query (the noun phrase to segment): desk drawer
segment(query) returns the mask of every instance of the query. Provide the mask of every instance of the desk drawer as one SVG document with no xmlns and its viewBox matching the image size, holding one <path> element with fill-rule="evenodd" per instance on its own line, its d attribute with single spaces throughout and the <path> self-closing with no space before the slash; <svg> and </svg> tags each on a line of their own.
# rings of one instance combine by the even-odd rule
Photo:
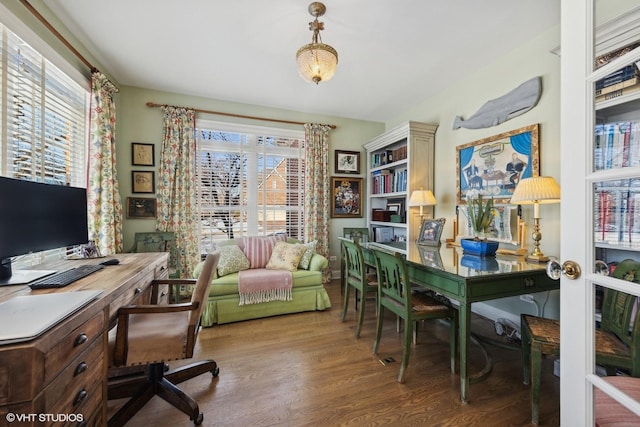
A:
<svg viewBox="0 0 640 427">
<path fill-rule="evenodd" d="M 469 290 L 469 297 L 475 300 L 482 299 L 494 299 L 509 296 L 519 295 L 525 293 L 533 293 L 551 289 L 555 286 L 552 280 L 541 274 L 536 275 L 516 276 L 512 275 L 492 278 L 492 280 L 479 283 L 474 283 Z"/>
<path fill-rule="evenodd" d="M 102 397 L 102 383 L 98 377 L 91 383 L 87 387 L 80 390 L 85 394 L 80 395 L 80 391 L 72 393 L 70 393 L 61 400 L 61 405 L 52 410 L 48 410 L 47 413 L 56 414 L 62 414 L 62 416 L 68 416 L 67 423 L 55 422 L 51 421 L 44 424 L 47 426 L 56 426 L 64 425 L 75 426 L 79 425 L 78 420 L 81 416 L 83 420 L 92 416 L 101 405 Z"/>
<path fill-rule="evenodd" d="M 148 288 L 150 283 L 153 279 L 154 271 L 149 271 L 148 273 L 141 277 L 136 286 L 128 289 L 109 304 L 109 314 L 111 323 L 117 321 L 117 310 L 121 307 L 133 304 L 141 297 Z"/>
<path fill-rule="evenodd" d="M 48 387 L 44 390 L 45 408 L 48 412 L 54 412 L 59 411 L 61 405 L 60 401 L 64 400 L 65 396 L 78 394 L 80 390 L 85 389 L 91 384 L 97 380 L 101 380 L 104 362 L 102 357 L 103 353 L 103 344 L 102 336 L 94 340 L 87 349 L 72 361 Z"/>
<path fill-rule="evenodd" d="M 97 336 L 102 336 L 104 314 L 100 312 L 93 317 L 81 326 L 75 329 L 56 344 L 45 356 L 45 379 L 44 384 L 47 384 L 55 378 L 71 361 L 74 358 L 87 349 Z"/>
</svg>

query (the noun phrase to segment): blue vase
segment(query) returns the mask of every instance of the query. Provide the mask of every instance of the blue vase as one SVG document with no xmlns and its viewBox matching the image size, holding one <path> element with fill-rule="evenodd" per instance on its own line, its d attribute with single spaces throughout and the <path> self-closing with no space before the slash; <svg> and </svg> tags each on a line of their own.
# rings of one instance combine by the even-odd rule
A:
<svg viewBox="0 0 640 427">
<path fill-rule="evenodd" d="M 498 248 L 499 244 L 498 242 L 485 240 L 465 239 L 461 239 L 460 243 L 464 253 L 479 256 L 494 256 Z"/>
</svg>

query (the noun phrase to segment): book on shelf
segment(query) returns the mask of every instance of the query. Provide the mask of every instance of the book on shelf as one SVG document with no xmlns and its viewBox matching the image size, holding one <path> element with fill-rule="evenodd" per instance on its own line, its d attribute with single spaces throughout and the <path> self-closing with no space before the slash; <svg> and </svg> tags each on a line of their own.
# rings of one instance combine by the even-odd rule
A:
<svg viewBox="0 0 640 427">
<path fill-rule="evenodd" d="M 612 84 L 608 86 L 603 87 L 599 89 L 596 89 L 595 93 L 596 97 L 604 95 L 622 89 L 636 85 L 640 82 L 640 77 L 636 75 L 632 77 L 617 83 Z"/>
<path fill-rule="evenodd" d="M 392 227 L 377 227 L 373 229 L 374 233 L 374 241 L 383 243 L 384 242 L 389 242 L 393 241 L 394 232 Z"/>
<path fill-rule="evenodd" d="M 595 82 L 596 91 L 600 89 L 614 85 L 635 77 L 638 75 L 638 70 L 635 64 L 631 64 Z"/>
<path fill-rule="evenodd" d="M 594 156 L 594 164 L 595 170 L 611 169 L 628 167 L 640 165 L 640 122 L 636 121 L 627 121 L 623 122 L 616 122 L 601 124 L 595 126 Z"/>
<path fill-rule="evenodd" d="M 605 101 L 617 98 L 626 95 L 632 94 L 640 91 L 640 84 L 635 84 L 630 86 L 619 89 L 616 89 L 608 93 L 601 95 L 595 97 L 595 104 Z"/>
<path fill-rule="evenodd" d="M 594 223 L 595 241 L 616 245 L 621 244 L 636 245 L 640 243 L 640 220 L 636 219 L 636 214 L 640 213 L 640 188 L 627 188 L 617 189 L 597 189 L 594 198 Z"/>
</svg>

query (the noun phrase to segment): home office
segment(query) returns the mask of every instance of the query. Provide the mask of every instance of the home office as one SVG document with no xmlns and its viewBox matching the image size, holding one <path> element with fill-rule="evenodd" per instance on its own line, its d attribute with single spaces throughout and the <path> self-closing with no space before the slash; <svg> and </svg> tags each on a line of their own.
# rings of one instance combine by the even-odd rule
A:
<svg viewBox="0 0 640 427">
<path fill-rule="evenodd" d="M 433 163 L 435 175 L 431 188 L 439 203 L 433 208 L 427 208 L 427 217 L 446 217 L 443 239 L 454 237 L 453 225 L 458 203 L 456 197 L 456 147 L 536 123 L 540 123 L 540 174 L 555 177 L 562 187 L 564 196 L 573 197 L 565 173 L 564 162 L 581 160 L 580 148 L 567 152 L 562 151 L 570 138 L 562 133 L 560 117 L 562 83 L 560 69 L 562 59 L 567 57 L 566 43 L 562 43 L 563 56 L 549 53 L 560 45 L 559 13 L 555 4 L 546 6 L 555 13 L 555 22 L 542 24 L 544 13 L 534 8 L 540 15 L 537 20 L 533 10 L 520 9 L 512 13 L 512 21 L 527 16 L 529 21 L 542 23 L 535 32 L 514 31 L 506 38 L 515 43 L 493 59 L 482 63 L 465 55 L 465 66 L 455 66 L 455 59 L 435 61 L 449 63 L 449 72 L 430 77 L 407 64 L 407 70 L 395 72 L 396 78 L 376 77 L 374 86 L 388 80 L 393 80 L 437 82 L 438 91 L 430 93 L 411 83 L 412 91 L 421 93 L 418 102 L 402 102 L 399 109 L 386 113 L 378 113 L 380 102 L 369 101 L 368 105 L 360 105 L 360 114 L 339 114 L 338 106 L 315 113 L 307 112 L 309 108 L 264 107 L 270 103 L 252 102 L 228 96 L 205 95 L 204 91 L 179 91 L 160 88 L 148 89 L 123 78 L 119 82 L 116 61 L 104 59 L 99 48 L 81 38 L 71 24 L 72 12 L 58 10 L 64 3 L 33 1 L 32 5 L 50 21 L 93 66 L 107 74 L 120 90 L 115 96 L 118 109 L 115 153 L 118 160 L 119 191 L 123 200 L 127 198 L 156 198 L 156 189 L 143 185 L 147 177 L 156 182 L 160 174 L 163 113 L 159 109 L 146 107 L 147 101 L 162 105 L 193 106 L 206 112 L 197 112 L 198 120 L 237 122 L 264 127 L 263 121 L 216 115 L 215 112 L 230 112 L 248 116 L 292 120 L 304 123 L 329 123 L 337 127 L 329 131 L 328 167 L 327 180 L 332 176 L 363 179 L 363 184 L 368 186 L 369 180 L 363 163 L 360 173 L 344 172 L 338 173 L 332 167 L 335 150 L 359 151 L 363 162 L 365 152 L 362 145 L 399 124 L 414 120 L 437 125 Z M 345 44 L 354 38 L 338 34 L 340 26 L 332 20 L 337 18 L 355 22 L 357 13 L 347 18 L 333 4 L 327 4 L 328 10 L 322 18 L 327 24 L 321 35 L 341 54 L 338 68 L 332 80 L 304 86 L 292 65 L 292 75 L 280 84 L 273 84 L 276 80 L 269 80 L 271 86 L 277 86 L 283 97 L 290 90 L 308 104 L 319 95 L 335 99 L 358 98 L 345 96 L 341 81 L 348 75 L 363 75 L 359 73 L 339 72 L 352 60 L 347 52 L 361 52 L 361 48 L 348 49 Z M 469 117 L 487 101 L 505 94 L 533 76 L 541 76 L 543 90 L 538 104 L 526 113 L 489 128 L 479 129 L 451 129 L 455 116 Z M 543 254 L 559 256 L 570 247 L 570 241 L 560 242 L 566 227 L 560 227 L 560 213 L 568 204 L 564 201 L 560 204 L 540 207 L 541 247 Z M 87 76 L 86 68 L 22 3 L 3 1 L 3 5 L 25 26 L 35 32 L 60 56 Z M 367 226 L 366 216 L 371 209 L 365 200 L 362 207 L 362 217 L 331 218 L 327 224 L 328 234 L 324 246 L 334 277 L 339 275 L 340 237 L 345 226 Z M 535 314 L 537 305 L 522 301 L 517 297 L 473 305 L 475 310 L 490 319 L 518 317 L 520 312 Z M 123 248 L 129 248 L 136 232 L 155 231 L 158 222 L 147 213 L 129 217 L 123 211 Z M 300 29 L 300 38 L 290 36 L 286 39 L 295 39 L 291 48 L 293 52 L 307 41 L 310 35 L 307 25 L 309 16 L 305 4 L 300 14 L 285 25 L 281 23 L 282 11 L 270 11 L 272 19 L 279 27 Z M 136 165 L 130 153 L 133 142 L 155 145 L 155 164 L 148 166 Z M 226 234 L 230 229 L 235 232 L 243 221 L 227 221 L 227 217 L 211 216 L 207 221 L 212 236 Z M 562 313 L 559 292 L 552 292 L 545 306 L 545 316 L 558 318 Z M 527 250 L 532 252 L 533 242 L 529 234 L 534 227 L 534 208 L 523 206 L 522 217 L 527 227 Z M 598 8 L 598 24 L 621 15 L 631 7 L 627 4 L 614 9 Z M 121 22 L 123 27 L 137 27 L 135 23 L 123 24 L 126 19 L 142 22 L 130 9 L 118 13 L 114 22 Z M 420 28 L 410 20 L 433 14 L 410 13 L 402 18 L 407 25 L 396 24 L 394 28 Z M 461 69 L 472 72 L 448 84 L 443 80 L 446 74 L 453 75 Z M 304 139 L 299 125 L 280 124 L 281 128 L 298 133 L 297 138 Z M 543 305 L 547 294 L 533 295 L 535 303 Z M 466 10 L 448 14 L 463 17 L 476 14 Z M 398 95 L 399 91 L 381 89 L 380 99 L 386 93 Z M 448 39 L 443 35 L 439 37 L 415 37 L 421 40 Z M 619 63 L 615 63 L 599 73 L 611 73 Z M 561 261 L 578 258 L 574 254 L 563 254 Z M 124 34 L 113 34 L 108 36 L 97 36 L 96 40 L 113 38 Z M 165 206 L 158 197 L 157 212 L 162 213 Z M 570 199 L 569 205 L 582 206 L 583 202 Z M 207 87 L 224 85 L 210 84 L 218 78 L 210 77 Z M 385 98 L 381 102 L 390 105 L 398 103 Z M 237 22 L 230 18 L 220 20 L 226 23 Z M 153 51 L 139 47 L 137 53 Z M 213 161 L 211 171 L 220 170 Z M 417 216 L 417 208 L 409 208 L 413 215 Z M 171 74 L 167 64 L 163 68 L 166 74 Z M 574 132 L 572 136 L 584 141 L 589 133 L 582 139 Z M 214 126 L 209 128 L 217 131 L 226 129 Z M 79 14 L 83 5 L 74 5 Z M 458 31 L 467 34 L 462 41 L 469 41 L 468 32 Z M 246 19 L 255 12 L 245 11 Z M 223 16 L 222 10 L 211 15 Z M 426 50 L 423 45 L 413 52 Z M 585 134 L 590 126 L 582 126 Z M 121 46 L 133 44 L 120 41 Z M 509 13 L 507 6 L 500 12 Z M 595 81 L 606 75 L 594 76 Z M 368 34 L 370 30 L 363 30 L 360 34 Z M 573 29 L 583 36 L 584 31 Z M 200 96 L 185 95 L 197 92 Z M 159 15 L 156 22 L 164 22 Z M 583 264 L 583 271 L 591 270 Z M 276 94 L 268 99 L 279 99 Z M 182 68 L 177 74 L 185 75 Z M 360 87 L 357 82 L 349 86 Z M 128 41 L 137 40 L 132 35 Z M 211 142 L 219 145 L 225 141 Z M 134 64 L 126 60 L 120 63 Z M 426 59 L 433 60 L 430 53 Z"/>
</svg>

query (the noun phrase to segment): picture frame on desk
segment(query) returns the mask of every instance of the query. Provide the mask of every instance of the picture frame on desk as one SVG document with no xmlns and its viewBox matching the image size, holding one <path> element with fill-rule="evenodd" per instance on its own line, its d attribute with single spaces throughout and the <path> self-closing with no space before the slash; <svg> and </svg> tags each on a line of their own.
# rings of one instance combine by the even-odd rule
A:
<svg viewBox="0 0 640 427">
<path fill-rule="evenodd" d="M 335 173 L 360 174 L 360 152 L 355 151 L 351 151 L 335 150 Z"/>
<path fill-rule="evenodd" d="M 493 198 L 495 204 L 508 204 L 518 182 L 522 179 L 539 175 L 540 170 L 539 159 L 539 124 L 534 124 L 455 147 L 457 151 L 456 175 L 457 197 L 457 204 L 466 204 L 467 191 L 477 191 L 484 196 Z"/>
<path fill-rule="evenodd" d="M 362 213 L 363 183 L 363 178 L 339 177 L 331 177 L 331 189 L 332 193 L 331 202 L 331 210 L 330 214 L 332 218 L 362 218 Z"/>
<path fill-rule="evenodd" d="M 420 245 L 435 246 L 440 246 L 440 240 L 446 219 L 444 218 L 439 218 L 437 219 L 425 219 L 422 223 L 416 244 Z"/>
</svg>

